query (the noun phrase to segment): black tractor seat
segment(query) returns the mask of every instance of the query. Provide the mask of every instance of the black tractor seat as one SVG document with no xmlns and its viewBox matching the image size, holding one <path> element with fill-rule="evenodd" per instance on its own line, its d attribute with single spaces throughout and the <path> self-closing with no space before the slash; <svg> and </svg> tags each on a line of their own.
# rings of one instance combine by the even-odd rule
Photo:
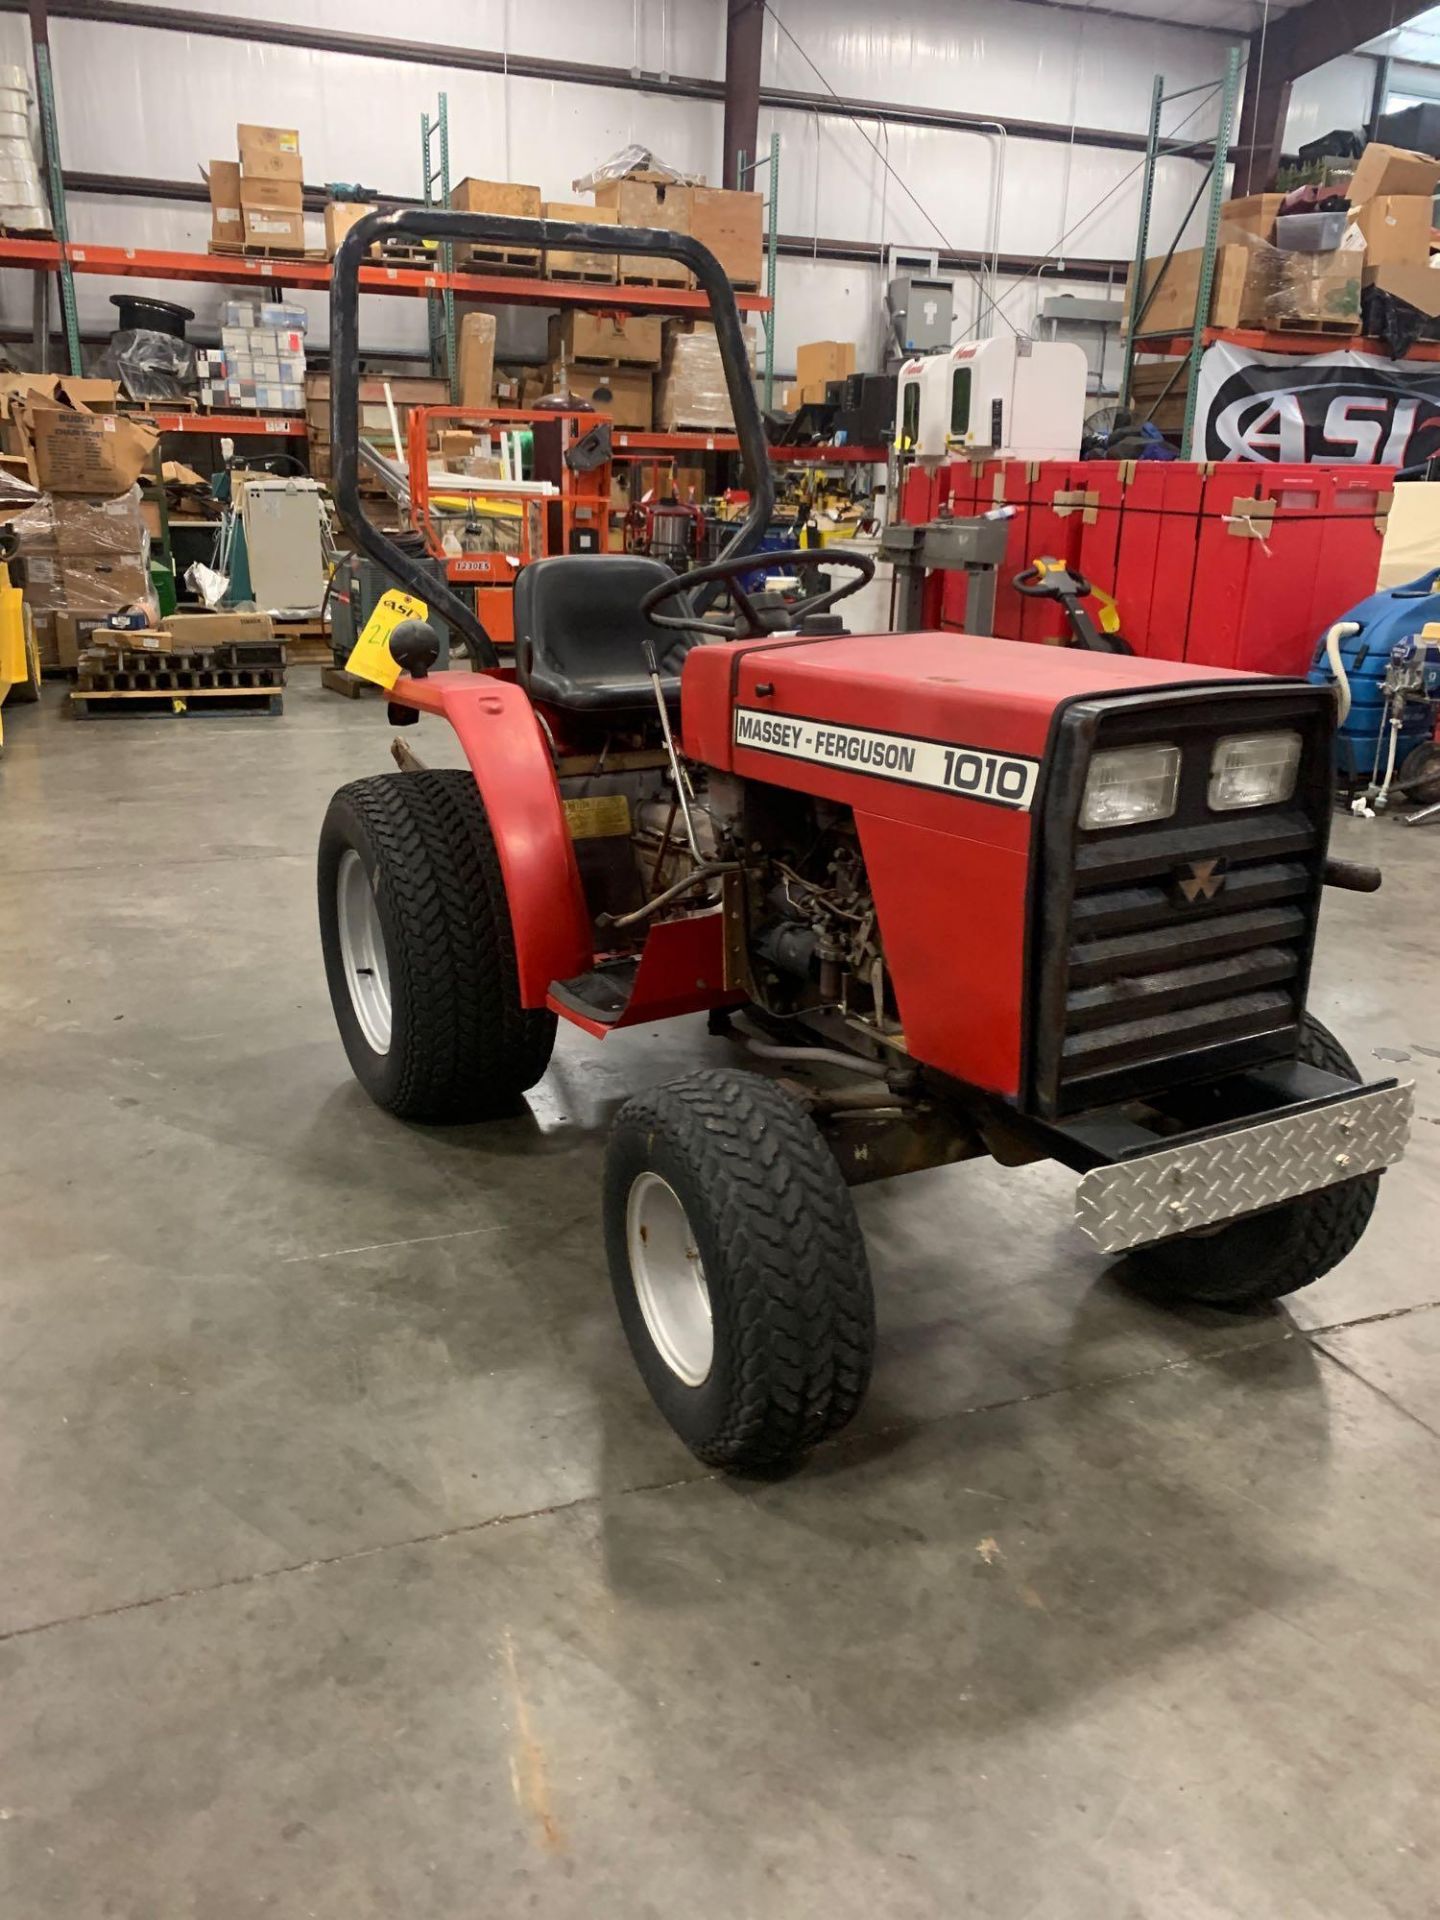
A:
<svg viewBox="0 0 1440 1920">
<path fill-rule="evenodd" d="M 656 628 L 639 611 L 640 598 L 652 588 L 674 578 L 670 569 L 656 559 L 635 555 L 564 555 L 535 561 L 519 570 L 514 591 L 515 658 L 518 681 L 534 698 L 564 709 L 582 712 L 654 711 L 654 693 L 647 669 L 643 641 L 647 637 L 654 643 L 661 670 L 661 686 L 669 709 L 678 712 L 681 667 L 693 637 Z"/>
</svg>

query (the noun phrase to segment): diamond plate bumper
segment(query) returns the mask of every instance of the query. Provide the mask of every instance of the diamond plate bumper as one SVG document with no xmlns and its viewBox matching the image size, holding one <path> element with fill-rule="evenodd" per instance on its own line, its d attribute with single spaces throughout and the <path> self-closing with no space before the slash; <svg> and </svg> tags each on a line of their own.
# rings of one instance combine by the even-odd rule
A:
<svg viewBox="0 0 1440 1920">
<path fill-rule="evenodd" d="M 1408 1138 L 1414 1087 L 1407 1083 L 1300 1110 L 1220 1134 L 1191 1140 L 1094 1169 L 1081 1178 L 1076 1195 L 1076 1223 L 1103 1252 L 1112 1253 L 1217 1224 L 1386 1167 L 1400 1158 Z"/>
</svg>

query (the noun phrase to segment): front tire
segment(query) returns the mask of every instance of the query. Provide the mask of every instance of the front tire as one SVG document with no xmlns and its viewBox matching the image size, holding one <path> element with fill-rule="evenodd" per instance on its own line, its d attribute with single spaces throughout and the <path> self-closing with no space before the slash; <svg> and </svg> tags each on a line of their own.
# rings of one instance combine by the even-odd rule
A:
<svg viewBox="0 0 1440 1920">
<path fill-rule="evenodd" d="M 378 1105 L 402 1118 L 437 1122 L 469 1122 L 508 1112 L 545 1071 L 555 1039 L 555 1016 L 521 1006 L 511 923 L 493 834 L 472 776 L 465 771 L 431 770 L 361 779 L 336 792 L 322 827 L 317 868 L 322 943 L 332 1006 L 354 1074 Z"/>
<path fill-rule="evenodd" d="M 849 1191 L 817 1128 L 797 1103 L 773 1083 L 747 1072 L 706 1069 L 629 1100 L 617 1116 L 606 1157 L 604 1207 L 607 1254 L 619 1314 L 638 1367 L 656 1404 L 691 1451 L 708 1465 L 740 1470 L 785 1464 L 844 1426 L 859 1408 L 869 1381 L 875 1341 L 873 1296 L 866 1257 Z"/>
<path fill-rule="evenodd" d="M 1378 1192 L 1380 1174 L 1374 1173 L 1319 1190 L 1212 1231 L 1180 1236 L 1132 1252 L 1131 1267 L 1144 1290 L 1160 1297 L 1182 1298 L 1204 1304 L 1236 1308 L 1259 1307 L 1303 1288 L 1330 1271 L 1354 1249 L 1368 1224 Z M 1359 1083 L 1362 1077 L 1350 1055 L 1319 1021 L 1306 1014 L 1297 1055 L 1300 1061 Z"/>
</svg>

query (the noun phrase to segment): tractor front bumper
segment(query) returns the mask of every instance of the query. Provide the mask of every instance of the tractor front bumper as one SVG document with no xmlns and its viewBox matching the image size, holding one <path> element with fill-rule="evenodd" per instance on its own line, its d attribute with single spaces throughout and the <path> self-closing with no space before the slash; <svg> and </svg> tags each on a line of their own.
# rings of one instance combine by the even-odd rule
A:
<svg viewBox="0 0 1440 1920">
<path fill-rule="evenodd" d="M 1306 1103 L 1265 1118 L 1222 1129 L 1185 1135 L 1153 1150 L 1134 1152 L 1086 1171 L 1076 1191 L 1077 1224 L 1103 1253 L 1116 1254 L 1177 1235 L 1214 1227 L 1389 1166 L 1401 1157 L 1407 1140 L 1413 1105 L 1413 1085 L 1392 1083 L 1339 1098 Z"/>
</svg>

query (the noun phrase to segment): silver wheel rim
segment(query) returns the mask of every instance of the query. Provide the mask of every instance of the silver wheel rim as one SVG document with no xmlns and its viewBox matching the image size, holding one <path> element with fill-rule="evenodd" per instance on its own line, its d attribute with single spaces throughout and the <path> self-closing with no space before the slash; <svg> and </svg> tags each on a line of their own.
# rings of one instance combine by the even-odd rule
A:
<svg viewBox="0 0 1440 1920">
<path fill-rule="evenodd" d="M 642 1314 L 653 1344 L 671 1371 L 689 1387 L 700 1386 L 708 1376 L 713 1362 L 714 1333 L 709 1291 L 695 1236 L 679 1198 L 663 1177 L 648 1171 L 640 1174 L 631 1186 L 627 1204 L 627 1244 L 631 1272 Z"/>
<path fill-rule="evenodd" d="M 346 848 L 341 857 L 336 881 L 338 930 L 343 969 L 352 1007 L 368 1045 L 380 1055 L 389 1052 L 392 1031 L 392 1009 L 389 972 L 383 933 L 371 879 L 357 851 Z"/>
</svg>

